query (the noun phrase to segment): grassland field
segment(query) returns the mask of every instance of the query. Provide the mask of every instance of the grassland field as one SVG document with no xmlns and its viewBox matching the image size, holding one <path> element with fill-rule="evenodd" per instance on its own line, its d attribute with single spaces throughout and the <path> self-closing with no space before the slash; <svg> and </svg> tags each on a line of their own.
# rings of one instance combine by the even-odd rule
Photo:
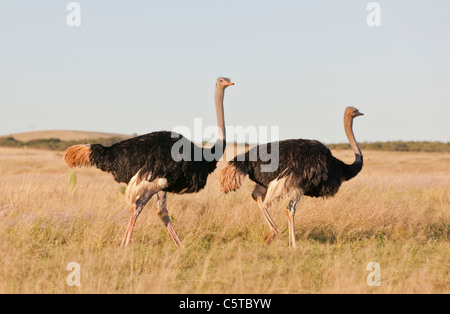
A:
<svg viewBox="0 0 450 314">
<path fill-rule="evenodd" d="M 168 195 L 168 209 L 175 227 L 184 243 L 184 248 L 177 249 L 155 212 L 155 200 L 151 200 L 137 221 L 131 247 L 119 247 L 128 221 L 129 210 L 119 186 L 110 175 L 95 169 L 70 169 L 64 164 L 62 152 L 0 147 L 0 293 L 300 293 L 450 293 L 450 153 L 427 153 L 364 151 L 365 163 L 362 172 L 349 182 L 344 183 L 336 197 L 327 199 L 302 198 L 295 219 L 298 249 L 288 248 L 287 220 L 284 209 L 288 200 L 282 199 L 269 209 L 281 232 L 270 246 L 265 248 L 263 238 L 268 229 L 257 206 L 250 197 L 253 185 L 249 179 L 238 192 L 224 195 L 217 190 L 217 176 L 224 163 L 219 163 L 218 168 L 209 178 L 206 188 L 199 193 L 190 195 Z M 69 286 L 67 265 L 73 261 L 81 265 L 80 286 Z M 367 278 L 372 272 L 366 268 L 371 261 L 380 264 L 381 286 L 368 286 Z M 354 159 L 351 150 L 332 151 L 335 156 L 349 163 Z M 78 177 L 74 190 L 69 187 L 69 178 L 74 171 Z"/>
</svg>

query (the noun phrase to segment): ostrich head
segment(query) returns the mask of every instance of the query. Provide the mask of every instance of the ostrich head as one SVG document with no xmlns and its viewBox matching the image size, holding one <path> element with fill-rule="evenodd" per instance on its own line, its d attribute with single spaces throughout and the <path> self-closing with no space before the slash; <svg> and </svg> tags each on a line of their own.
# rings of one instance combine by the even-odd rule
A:
<svg viewBox="0 0 450 314">
<path fill-rule="evenodd" d="M 363 113 L 359 112 L 359 110 L 354 107 L 347 107 L 345 112 L 345 116 L 350 118 L 352 119 L 358 116 L 360 116 L 364 115 Z"/>
<path fill-rule="evenodd" d="M 219 87 L 225 88 L 231 85 L 233 85 L 235 84 L 231 82 L 230 79 L 223 77 L 219 77 L 217 80 L 216 86 Z"/>
</svg>

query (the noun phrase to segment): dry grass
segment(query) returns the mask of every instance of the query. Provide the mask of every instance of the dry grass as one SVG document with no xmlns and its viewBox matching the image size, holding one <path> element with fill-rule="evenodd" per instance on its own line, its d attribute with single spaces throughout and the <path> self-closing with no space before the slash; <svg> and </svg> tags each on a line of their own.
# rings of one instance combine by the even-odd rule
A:
<svg viewBox="0 0 450 314">
<path fill-rule="evenodd" d="M 450 247 L 449 243 L 450 205 L 450 153 L 419 153 L 365 152 L 364 170 L 353 180 L 344 184 L 336 197 L 329 199 L 303 198 L 297 211 L 296 220 L 297 250 L 288 248 L 287 220 L 284 211 L 287 200 L 276 203 L 270 211 L 282 232 L 269 247 L 263 247 L 263 236 L 268 230 L 257 207 L 249 197 L 252 186 L 248 179 L 237 193 L 221 195 L 216 186 L 218 170 L 210 177 L 207 187 L 197 195 L 168 195 L 168 209 L 185 246 L 182 250 L 176 248 L 154 212 L 155 203 L 153 199 L 138 220 L 131 247 L 119 247 L 128 219 L 129 212 L 123 197 L 111 176 L 94 169 L 77 169 L 78 181 L 75 193 L 70 192 L 68 180 L 72 171 L 66 167 L 61 153 L 1 148 L 0 154 L 0 293 L 450 293 Z M 81 265 L 81 287 L 70 287 L 66 284 L 67 266 L 72 261 Z M 365 268 L 372 261 L 381 265 L 381 287 L 368 287 L 366 279 L 370 272 Z M 336 151 L 337 156 L 348 162 L 353 158 L 350 151 Z"/>
</svg>

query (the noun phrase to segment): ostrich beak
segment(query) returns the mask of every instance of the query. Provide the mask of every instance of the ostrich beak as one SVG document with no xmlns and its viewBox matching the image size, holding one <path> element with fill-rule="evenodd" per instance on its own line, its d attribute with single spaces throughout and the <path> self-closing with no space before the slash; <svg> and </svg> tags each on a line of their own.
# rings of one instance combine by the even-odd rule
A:
<svg viewBox="0 0 450 314">
<path fill-rule="evenodd" d="M 355 115 L 356 116 L 364 116 L 364 114 L 358 111 Z"/>
<path fill-rule="evenodd" d="M 227 86 L 236 85 L 232 82 L 226 82 L 222 84 L 225 86 Z"/>
</svg>

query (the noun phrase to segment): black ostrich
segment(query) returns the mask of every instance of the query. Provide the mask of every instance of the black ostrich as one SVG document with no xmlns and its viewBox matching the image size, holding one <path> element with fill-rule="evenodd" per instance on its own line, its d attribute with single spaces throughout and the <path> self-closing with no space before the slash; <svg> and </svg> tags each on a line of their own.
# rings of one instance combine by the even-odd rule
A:
<svg viewBox="0 0 450 314">
<path fill-rule="evenodd" d="M 302 195 L 314 197 L 331 197 L 337 193 L 342 182 L 349 180 L 355 176 L 361 171 L 363 164 L 363 157 L 354 136 L 352 128 L 354 118 L 363 114 L 353 107 L 347 107 L 344 116 L 344 124 L 346 135 L 355 154 L 354 164 L 348 165 L 333 157 L 329 149 L 318 141 L 301 139 L 293 139 L 256 146 L 244 154 L 236 157 L 225 166 L 219 177 L 219 189 L 224 193 L 237 190 L 241 185 L 242 181 L 247 174 L 256 184 L 252 196 L 260 208 L 271 230 L 264 237 L 266 245 L 270 244 L 279 232 L 267 210 L 273 201 L 283 196 L 291 198 L 286 210 L 289 224 L 289 245 L 295 247 L 294 215 L 299 201 Z M 261 168 L 268 165 L 267 158 L 261 158 L 261 154 L 277 147 L 279 151 L 278 158 L 278 168 L 267 172 Z"/>
<path fill-rule="evenodd" d="M 219 133 L 216 143 L 212 148 L 203 148 L 196 145 L 177 133 L 165 131 L 155 132 L 122 141 L 109 147 L 105 147 L 99 144 L 76 145 L 69 148 L 65 156 L 65 161 L 69 167 L 94 166 L 105 172 L 111 172 L 117 182 L 127 184 L 126 195 L 131 207 L 131 216 L 121 245 L 129 245 L 135 223 L 140 213 L 153 195 L 157 194 L 157 214 L 165 225 L 170 235 L 178 247 L 183 245 L 170 220 L 166 206 L 166 192 L 181 194 L 199 192 L 206 184 L 208 175 L 215 170 L 217 162 L 223 154 L 226 145 L 223 106 L 224 92 L 227 86 L 234 85 L 229 79 L 221 77 L 216 81 L 215 102 Z"/>
</svg>

